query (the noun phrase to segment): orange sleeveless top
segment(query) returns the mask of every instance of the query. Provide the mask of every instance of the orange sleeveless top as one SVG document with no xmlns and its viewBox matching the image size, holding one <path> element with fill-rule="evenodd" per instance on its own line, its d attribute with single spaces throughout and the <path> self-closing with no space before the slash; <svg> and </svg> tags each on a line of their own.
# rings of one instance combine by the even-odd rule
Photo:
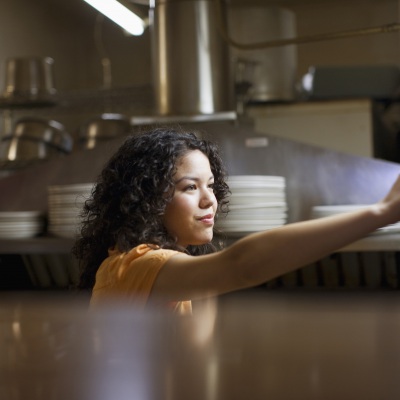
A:
<svg viewBox="0 0 400 400">
<path fill-rule="evenodd" d="M 95 285 L 93 289 L 90 304 L 92 308 L 111 301 L 121 301 L 143 309 L 146 305 L 153 286 L 158 274 L 168 259 L 179 252 L 174 250 L 162 249 L 144 244 L 134 248 L 127 252 L 122 253 L 115 249 L 109 249 L 108 253 L 109 255 L 102 263 L 97 271 Z M 180 313 L 191 313 L 191 301 L 168 303 L 168 307 L 173 309 Z"/>
</svg>

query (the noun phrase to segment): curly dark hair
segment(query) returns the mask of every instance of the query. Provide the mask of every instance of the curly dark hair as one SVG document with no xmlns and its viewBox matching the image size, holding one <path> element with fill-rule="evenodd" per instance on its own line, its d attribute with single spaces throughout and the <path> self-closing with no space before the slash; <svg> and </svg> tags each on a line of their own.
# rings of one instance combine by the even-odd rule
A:
<svg viewBox="0 0 400 400">
<path fill-rule="evenodd" d="M 176 170 L 177 161 L 189 151 L 200 150 L 208 157 L 214 178 L 214 191 L 218 204 L 217 214 L 228 213 L 228 199 L 229 189 L 226 183 L 226 173 L 216 144 L 210 141 L 199 139 L 194 132 L 187 132 L 170 128 L 157 128 L 151 131 L 128 137 L 104 167 L 93 188 L 90 198 L 86 201 L 81 213 L 81 236 L 76 241 L 72 250 L 73 255 L 78 259 L 81 272 L 80 281 L 78 287 L 82 289 L 91 289 L 94 285 L 96 273 L 101 263 L 108 255 L 108 249 L 113 246 L 124 252 L 142 243 L 157 245 L 162 248 L 173 249 L 195 255 L 212 253 L 217 249 L 213 243 L 189 247 L 185 249 L 178 246 L 176 238 L 171 236 L 166 230 L 162 222 L 164 211 L 172 196 L 174 187 L 173 176 Z"/>
</svg>

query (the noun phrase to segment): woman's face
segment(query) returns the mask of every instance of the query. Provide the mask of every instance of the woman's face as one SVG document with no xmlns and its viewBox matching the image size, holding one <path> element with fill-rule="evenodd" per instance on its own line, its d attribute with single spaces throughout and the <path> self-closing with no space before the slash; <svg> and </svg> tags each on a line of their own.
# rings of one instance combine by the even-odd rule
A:
<svg viewBox="0 0 400 400">
<path fill-rule="evenodd" d="M 211 241 L 213 236 L 214 217 L 217 207 L 217 202 L 213 190 L 214 179 L 207 156 L 197 149 L 189 152 L 178 160 L 176 167 L 177 169 L 173 179 L 175 183 L 175 191 L 172 199 L 166 208 L 163 219 L 164 226 L 170 234 L 176 237 L 179 245 L 186 247 L 189 245 L 198 245 L 207 243 Z"/>
</svg>

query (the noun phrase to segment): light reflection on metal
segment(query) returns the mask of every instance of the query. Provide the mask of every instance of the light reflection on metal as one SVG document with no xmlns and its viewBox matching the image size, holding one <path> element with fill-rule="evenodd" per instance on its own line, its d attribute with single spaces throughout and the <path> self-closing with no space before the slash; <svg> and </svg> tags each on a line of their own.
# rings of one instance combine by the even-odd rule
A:
<svg viewBox="0 0 400 400">
<path fill-rule="evenodd" d="M 20 322 L 18 321 L 13 321 L 12 324 L 12 329 L 14 337 L 16 340 L 20 340 L 21 338 L 21 329 Z"/>
<path fill-rule="evenodd" d="M 201 122 L 224 121 L 235 121 L 237 118 L 237 113 L 234 111 L 228 111 L 226 112 L 218 112 L 211 114 L 182 115 L 165 115 L 135 116 L 130 119 L 131 125 L 135 126 L 144 125 L 150 125 L 160 123 L 184 123 Z"/>
<path fill-rule="evenodd" d="M 10 142 L 8 153 L 8 160 L 12 161 L 16 160 L 17 154 L 18 143 L 18 139 L 15 137 L 11 139 Z"/>
<path fill-rule="evenodd" d="M 196 46 L 198 61 L 199 59 L 199 67 L 198 71 L 199 75 L 199 82 L 202 82 L 199 86 L 199 99 L 201 104 L 203 104 L 203 113 L 212 113 L 216 110 L 214 99 L 209 94 L 213 92 L 213 83 L 211 78 L 213 74 L 213 68 L 212 59 L 209 57 L 203 57 L 204 48 L 208 47 L 212 40 L 211 36 L 208 30 L 208 25 L 207 10 L 204 2 L 198 3 L 201 10 L 198 16 L 198 28 L 200 32 L 199 36 L 203 46 Z"/>
<path fill-rule="evenodd" d="M 214 333 L 214 329 L 217 316 L 217 301 L 214 297 L 210 297 L 200 301 L 195 309 L 196 317 L 193 321 L 193 330 L 192 337 L 194 342 L 199 345 L 204 345 L 208 343 L 212 338 Z"/>
</svg>

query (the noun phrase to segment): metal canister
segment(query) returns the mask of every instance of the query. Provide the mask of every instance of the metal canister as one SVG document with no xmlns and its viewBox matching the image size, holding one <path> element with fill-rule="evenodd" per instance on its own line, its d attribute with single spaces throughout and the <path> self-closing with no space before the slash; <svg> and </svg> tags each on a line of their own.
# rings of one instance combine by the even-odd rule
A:
<svg viewBox="0 0 400 400">
<path fill-rule="evenodd" d="M 155 0 L 150 9 L 150 24 L 153 53 L 154 83 L 156 110 L 160 115 L 179 115 L 210 114 L 233 110 L 233 81 L 231 77 L 229 62 L 229 47 L 220 34 L 218 26 L 221 22 L 215 9 L 215 0 Z"/>
<path fill-rule="evenodd" d="M 22 97 L 29 99 L 38 96 L 46 96 L 55 94 L 56 90 L 54 86 L 54 75 L 53 68 L 54 60 L 50 57 L 18 57 L 18 58 L 9 58 L 6 63 L 6 86 L 3 95 L 6 98 Z"/>
</svg>

